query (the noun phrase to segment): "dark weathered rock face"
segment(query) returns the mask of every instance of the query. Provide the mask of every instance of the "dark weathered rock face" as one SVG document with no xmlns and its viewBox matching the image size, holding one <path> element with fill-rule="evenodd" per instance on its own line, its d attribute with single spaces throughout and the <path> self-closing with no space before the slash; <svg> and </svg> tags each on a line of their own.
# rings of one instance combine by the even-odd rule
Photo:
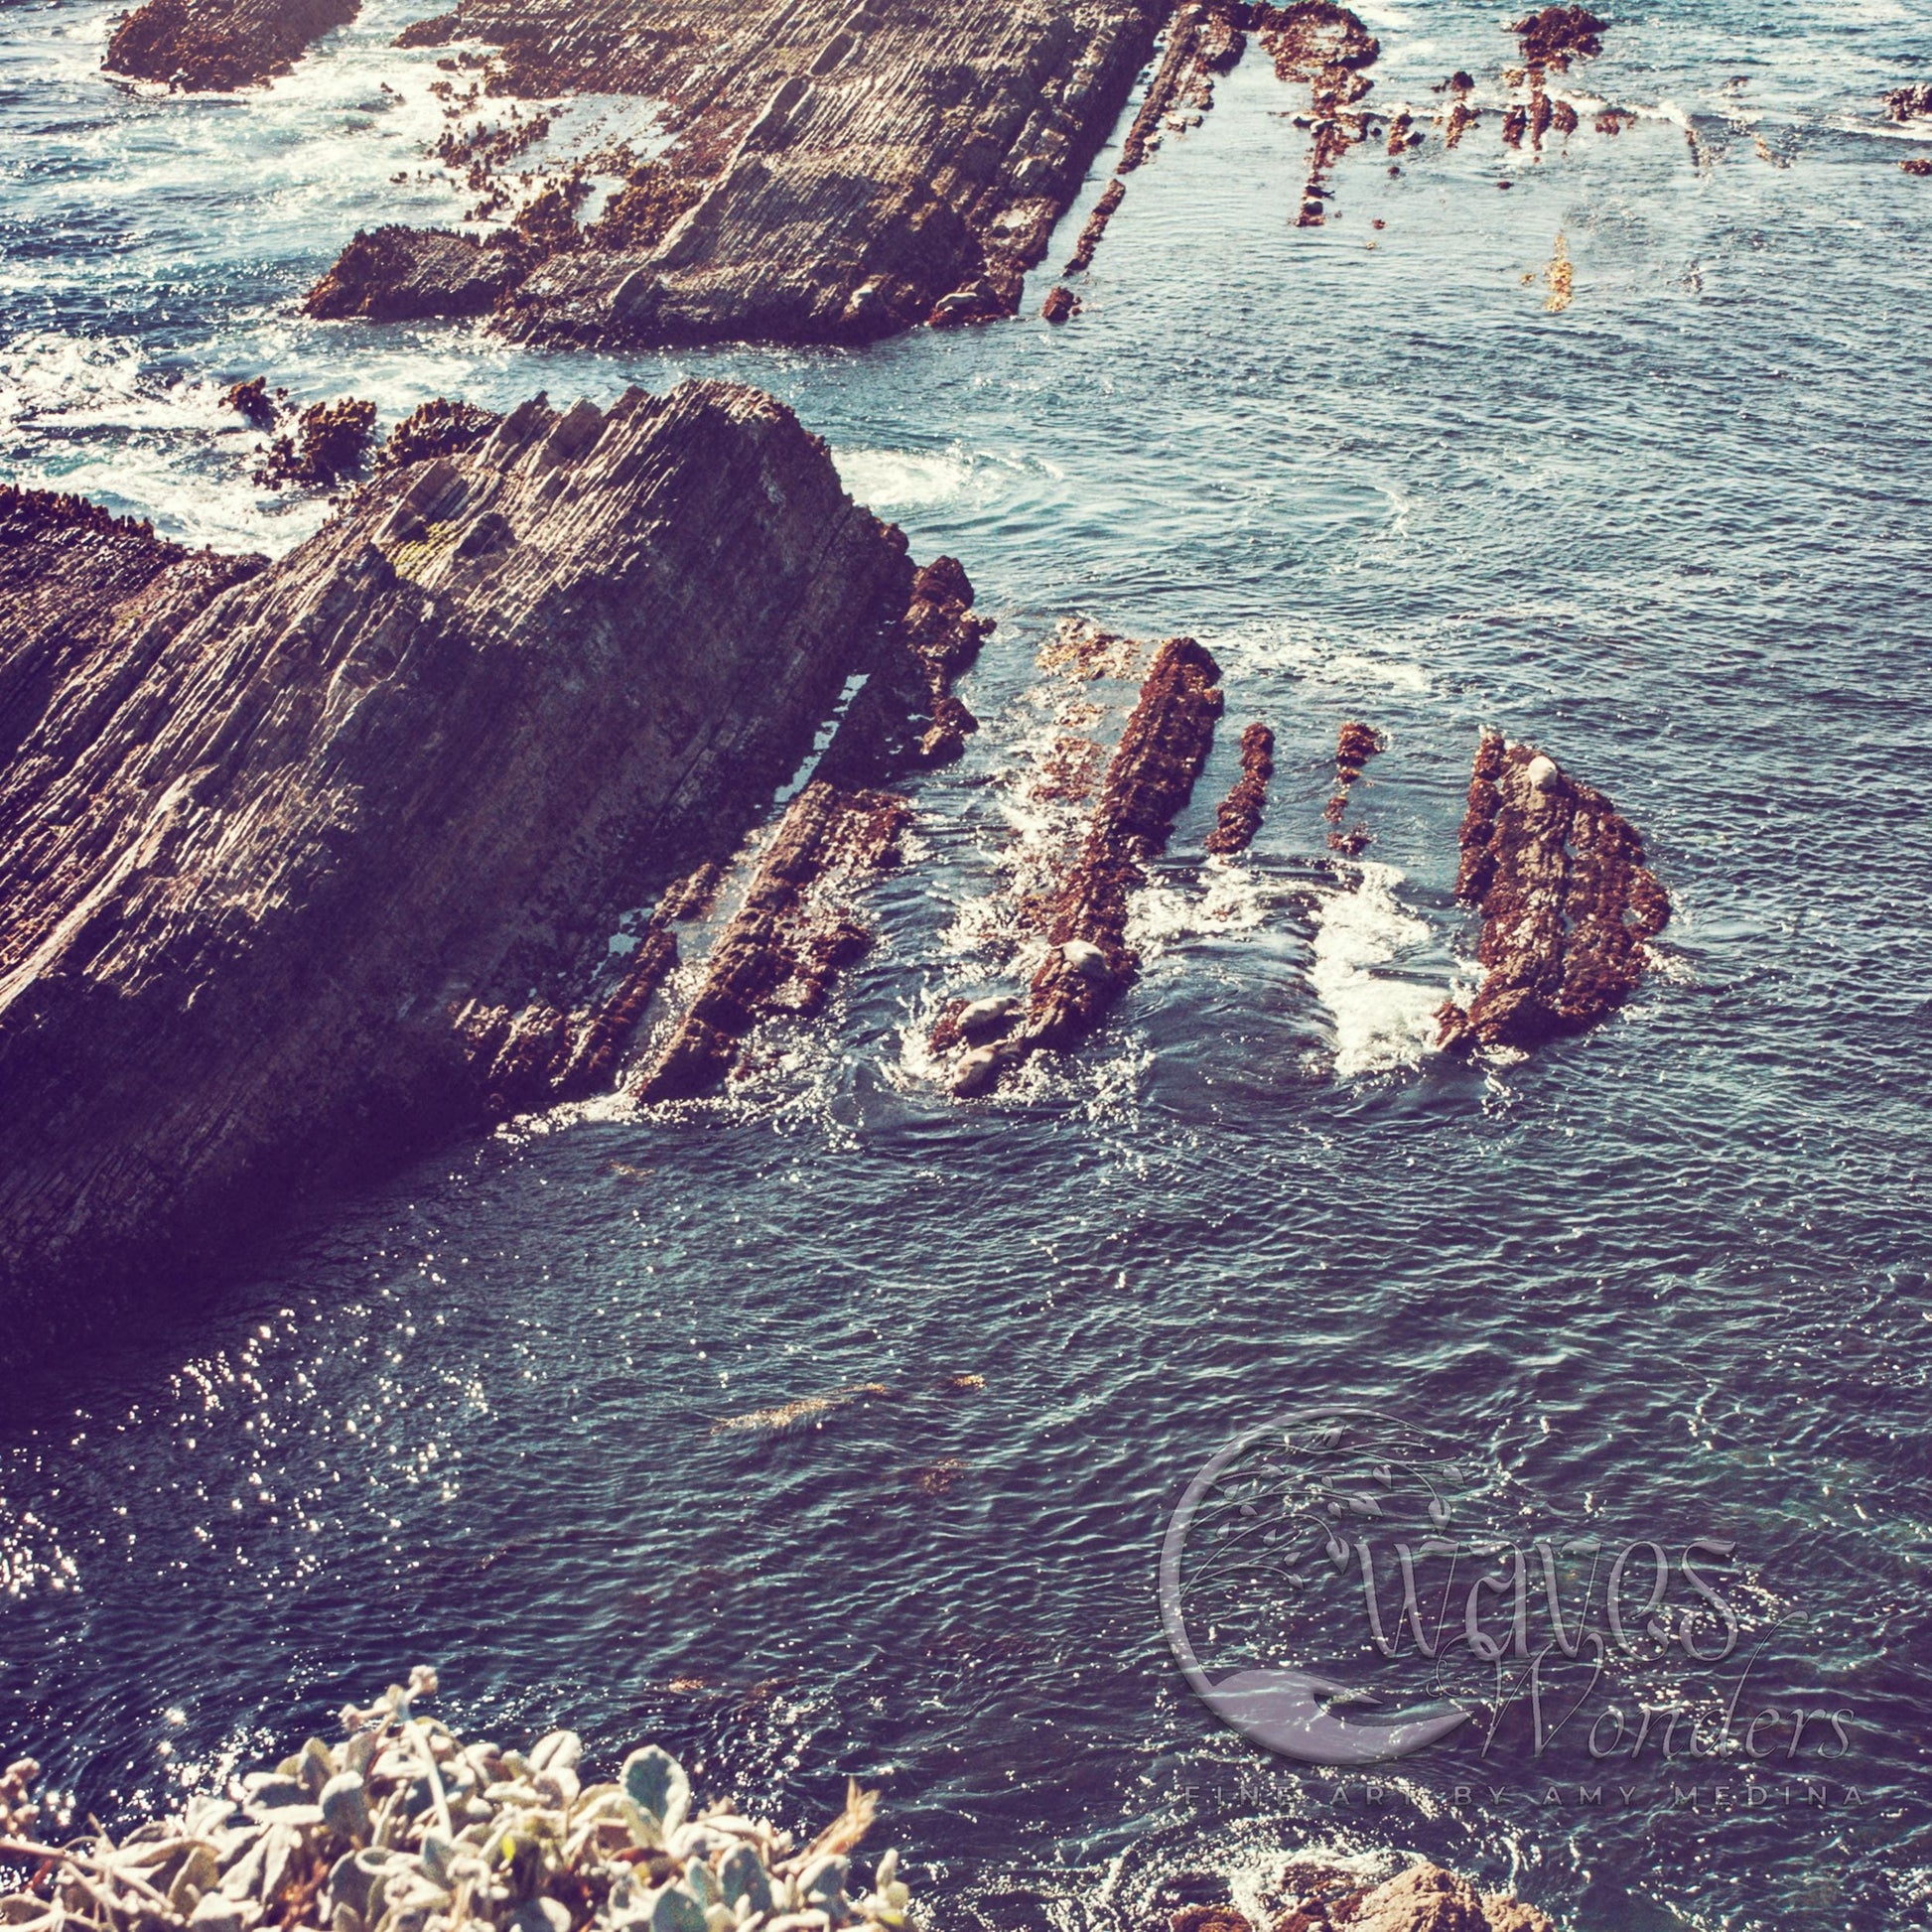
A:
<svg viewBox="0 0 1932 1932">
<path fill-rule="evenodd" d="M 310 314 L 327 320 L 357 316 L 380 322 L 485 315 L 515 282 L 526 263 L 520 253 L 509 247 L 489 247 L 463 233 L 390 224 L 371 231 L 358 231 L 324 280 L 310 292 L 306 305 Z"/>
<path fill-rule="evenodd" d="M 289 72 L 316 38 L 356 18 L 360 0 L 148 0 L 119 24 L 109 44 L 104 65 L 111 71 L 197 90 L 235 90 Z"/>
<path fill-rule="evenodd" d="M 586 90 L 634 93 L 665 102 L 675 140 L 589 230 L 566 221 L 483 264 L 458 258 L 445 236 L 432 249 L 390 232 L 360 238 L 311 298 L 314 313 L 377 318 L 496 309 L 499 327 L 520 339 L 668 344 L 721 339 L 865 342 L 928 321 L 957 324 L 1016 312 L 1023 280 L 1127 99 L 1165 10 L 1160 0 L 462 0 L 455 21 L 439 16 L 431 38 L 475 37 L 495 46 L 491 90 L 528 95 Z M 481 270 L 514 273 L 484 304 Z"/>
<path fill-rule="evenodd" d="M 620 915 L 733 843 L 808 746 L 846 680 L 901 636 L 913 586 L 902 538 L 846 498 L 824 448 L 768 397 L 725 383 L 688 383 L 662 399 L 632 391 L 609 411 L 528 404 L 453 453 L 434 453 L 447 423 L 426 424 L 427 456 L 387 464 L 318 535 L 279 563 L 195 557 L 71 499 L 0 495 L 0 1311 L 13 1324 L 57 1283 L 221 1246 L 300 1178 L 381 1159 L 439 1132 L 614 1074 L 616 1058 L 675 950 L 669 902 L 625 957 L 608 946 Z"/>
<path fill-rule="evenodd" d="M 1490 732 L 1478 747 L 1462 829 L 1457 897 L 1480 908 L 1483 921 L 1478 956 L 1486 975 L 1468 1011 L 1448 1003 L 1439 1014 L 1443 1045 L 1497 1044 L 1528 1048 L 1562 1034 L 1584 1031 L 1609 1015 L 1634 992 L 1646 969 L 1644 942 L 1662 930 L 1670 915 L 1667 895 L 1646 864 L 1642 838 L 1600 791 L 1563 773 L 1552 759 Z"/>
</svg>

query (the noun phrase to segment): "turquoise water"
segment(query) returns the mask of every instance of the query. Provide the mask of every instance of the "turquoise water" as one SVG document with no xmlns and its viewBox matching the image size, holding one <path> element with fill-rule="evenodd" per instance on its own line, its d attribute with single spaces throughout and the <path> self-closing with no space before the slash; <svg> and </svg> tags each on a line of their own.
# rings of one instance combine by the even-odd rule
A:
<svg viewBox="0 0 1932 1932">
<path fill-rule="evenodd" d="M 420 1658 L 440 1662 L 450 1711 L 501 1736 L 568 1722 L 610 1759 L 644 1733 L 792 1821 L 830 1812 L 848 1772 L 876 1782 L 941 1925 L 1132 1924 L 1164 1871 L 1214 1866 L 1253 1886 L 1297 1849 L 1422 1850 L 1594 1928 L 1892 1926 L 1924 1921 L 1932 1869 L 1925 1734 L 1928 1259 L 1924 1182 L 1928 857 L 1926 236 L 1932 197 L 1875 97 L 1932 69 L 1932 22 L 1909 6 L 1716 5 L 1621 17 L 1574 87 L 1647 112 L 1616 140 L 1585 132 L 1537 165 L 1502 150 L 1494 113 L 1454 153 L 1346 161 L 1328 228 L 1291 229 L 1306 137 L 1258 57 L 1222 83 L 1216 111 L 1134 177 L 1068 328 L 1026 321 L 845 353 L 535 354 L 457 330 L 320 327 L 290 310 L 353 225 L 457 212 L 448 185 L 406 180 L 437 128 L 433 59 L 381 46 L 411 8 L 381 3 L 271 92 L 230 101 L 134 97 L 95 73 L 109 10 L 89 4 L 0 10 L 0 469 L 95 494 L 192 540 L 285 549 L 325 513 L 251 488 L 253 437 L 217 407 L 225 383 L 264 370 L 299 397 L 595 397 L 714 371 L 771 386 L 827 439 L 853 492 L 967 566 L 999 630 L 963 692 L 983 723 L 963 762 L 917 785 L 916 860 L 868 898 L 883 944 L 734 1100 L 640 1114 L 618 1100 L 521 1124 L 309 1216 L 138 1330 L 96 1338 L 8 1399 L 0 1426 L 0 1747 L 35 1750 L 78 1809 L 108 1816 L 276 1749 Z M 1623 1541 L 1727 1538 L 1763 1700 L 1851 1712 L 1844 1757 L 1765 1767 L 1751 1804 L 1738 1754 L 1605 1779 L 1573 1747 L 1462 1735 L 1363 1782 L 1271 1758 L 1215 1724 L 1178 1678 L 1153 1589 L 1160 1529 L 1188 1478 L 1224 1441 L 1284 1409 L 1354 1402 L 1398 1414 L 1462 1446 L 1495 1525 Z M 961 1108 L 936 1093 L 919 1024 L 951 993 L 1001 985 L 1011 894 L 1057 829 L 1026 793 L 1065 704 L 1092 698 L 1110 734 L 1132 685 L 1069 689 L 1035 653 L 1073 613 L 1138 635 L 1195 634 L 1222 662 L 1230 708 L 1213 764 L 1135 919 L 1146 972 L 1106 1035 L 1009 1099 Z M 1468 757 L 1484 723 L 1543 744 L 1643 827 L 1676 910 L 1645 993 L 1602 1032 L 1515 1064 L 1451 1065 L 1426 1051 L 1427 1011 L 1468 974 L 1472 934 L 1449 895 Z M 1371 9 L 1385 107 L 1465 67 L 1490 88 L 1511 44 L 1481 7 Z M 1208 870 L 1199 846 L 1251 716 L 1280 735 L 1268 823 L 1244 861 Z M 1359 867 L 1331 861 L 1321 820 L 1336 725 L 1352 716 L 1389 734 L 1356 804 L 1375 841 Z M 786 1431 L 714 1424 L 815 1396 L 829 1405 Z M 1576 301 L 1550 314 L 1542 274 L 1564 235 Z"/>
</svg>

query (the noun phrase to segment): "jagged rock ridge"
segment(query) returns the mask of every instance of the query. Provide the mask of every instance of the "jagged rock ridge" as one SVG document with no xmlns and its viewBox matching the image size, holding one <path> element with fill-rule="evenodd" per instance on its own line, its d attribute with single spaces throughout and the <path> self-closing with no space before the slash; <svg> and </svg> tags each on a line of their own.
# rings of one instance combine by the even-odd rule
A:
<svg viewBox="0 0 1932 1932">
<path fill-rule="evenodd" d="M 669 903 L 624 957 L 607 944 L 618 922 L 703 859 L 722 859 L 803 753 L 849 677 L 898 647 L 917 616 L 903 538 L 846 497 L 823 446 L 767 396 L 726 383 L 559 412 L 534 399 L 467 446 L 439 455 L 437 422 L 412 439 L 431 454 L 386 465 L 317 535 L 279 563 L 194 556 L 72 499 L 0 495 L 0 1302 L 14 1329 L 60 1283 L 217 1251 L 298 1181 L 382 1159 L 440 1132 L 609 1076 L 674 947 Z M 963 726 L 951 715 L 908 728 L 945 739 Z"/>
<path fill-rule="evenodd" d="M 496 49 L 488 83 L 495 93 L 625 92 L 663 102 L 671 146 L 636 170 L 600 220 L 583 230 L 567 219 L 484 247 L 461 236 L 391 227 L 357 237 L 309 300 L 313 314 L 382 318 L 495 311 L 499 329 L 524 340 L 669 344 L 722 339 L 865 342 L 931 320 L 948 325 L 1016 312 L 1023 282 L 1127 99 L 1165 10 L 1157 0 L 669 0 L 646 7 L 638 0 L 462 0 L 456 12 L 411 31 L 414 41 L 475 38 Z"/>
<path fill-rule="evenodd" d="M 1631 995 L 1647 970 L 1645 944 L 1669 921 L 1669 898 L 1646 863 L 1642 838 L 1599 789 L 1566 775 L 1549 756 L 1486 732 L 1476 753 L 1461 836 L 1456 897 L 1480 909 L 1482 925 L 1478 954 L 1485 978 L 1466 1012 L 1450 1001 L 1440 1011 L 1441 1044 L 1451 1047 L 1480 1043 L 1527 1047 L 1601 1022 Z"/>
</svg>

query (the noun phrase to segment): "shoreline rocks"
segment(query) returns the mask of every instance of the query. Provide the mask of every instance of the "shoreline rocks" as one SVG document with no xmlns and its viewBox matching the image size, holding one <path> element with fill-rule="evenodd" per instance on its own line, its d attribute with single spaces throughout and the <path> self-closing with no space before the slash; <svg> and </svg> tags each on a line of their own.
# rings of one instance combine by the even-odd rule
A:
<svg viewBox="0 0 1932 1932">
<path fill-rule="evenodd" d="M 946 328 L 1017 313 L 1024 281 L 1127 101 L 1164 12 L 1157 0 L 1087 0 L 1076 17 L 1041 1 L 948 0 L 937 9 L 892 0 L 671 0 L 645 9 L 640 0 L 461 0 L 456 11 L 404 33 L 410 44 L 472 39 L 491 49 L 484 84 L 493 95 L 627 93 L 662 102 L 670 145 L 633 172 L 600 220 L 580 228 L 564 193 L 565 218 L 483 245 L 455 234 L 390 227 L 358 235 L 308 299 L 313 315 L 380 320 L 491 313 L 498 332 L 525 342 L 646 345 L 733 340 L 862 344 L 926 323 Z"/>
<path fill-rule="evenodd" d="M 608 1076 L 672 953 L 668 906 L 625 954 L 607 943 L 621 914 L 730 850 L 807 749 L 847 680 L 936 628 L 978 634 L 947 572 L 948 609 L 936 619 L 917 598 L 903 537 L 847 498 L 823 446 L 766 395 L 725 382 L 689 382 L 670 393 L 556 411 L 538 397 L 487 428 L 457 409 L 421 411 L 413 459 L 383 464 L 318 534 L 279 562 L 192 554 L 76 499 L 0 491 L 0 1305 L 13 1340 L 76 1284 L 203 1266 L 303 1187 L 366 1172 L 446 1134 Z M 963 729 L 913 667 L 925 709 L 899 735 L 938 752 Z"/>
<path fill-rule="evenodd" d="M 1268 786 L 1274 772 L 1274 733 L 1267 725 L 1254 721 L 1243 730 L 1240 749 L 1242 773 L 1218 808 L 1216 826 L 1203 843 L 1209 853 L 1229 856 L 1248 849 L 1262 824 Z"/>
<path fill-rule="evenodd" d="M 879 787 L 902 770 L 939 764 L 957 758 L 976 722 L 951 692 L 951 680 L 971 663 L 991 623 L 971 616 L 972 587 L 955 559 L 941 558 L 914 574 L 908 607 L 804 786 L 778 823 L 741 905 L 714 945 L 699 991 L 660 1044 L 634 1092 L 645 1104 L 704 1095 L 723 1083 L 739 1063 L 742 1044 L 759 1024 L 778 1017 L 807 1018 L 821 1010 L 840 971 L 870 950 L 872 938 L 843 895 L 898 861 L 898 837 L 912 816 L 906 798 Z"/>
<path fill-rule="evenodd" d="M 1266 1925 L 1265 1932 L 1318 1932 L 1346 1926 L 1350 1932 L 1557 1932 L 1547 1914 L 1503 1891 L 1483 1892 L 1467 1879 L 1425 1860 L 1379 1883 L 1366 1885 L 1351 1871 L 1299 1861 L 1287 1865 L 1273 1893 L 1284 1903 Z M 1167 1932 L 1258 1932 L 1254 1922 L 1228 1900 L 1228 1886 L 1208 1873 L 1188 1874 L 1195 1891 L 1215 1890 L 1217 1898 L 1184 1903 L 1168 1915 Z"/>
<path fill-rule="evenodd" d="M 1067 1051 L 1092 1033 L 1133 982 L 1140 960 L 1125 942 L 1130 894 L 1146 880 L 1143 865 L 1166 849 L 1173 825 L 1206 762 L 1224 701 L 1215 660 L 1195 639 L 1174 636 L 1159 645 L 1111 761 L 1077 855 L 1055 892 L 1035 908 L 1050 949 L 1035 973 L 1023 1011 L 995 996 L 1003 1011 L 984 1013 L 970 1039 L 963 1024 L 969 1003 L 949 1004 L 937 1019 L 928 1042 L 936 1053 L 967 1046 L 953 1064 L 948 1084 L 956 1098 L 989 1092 L 1006 1072 L 1039 1049 Z M 1094 631 L 1077 636 L 1070 648 L 1095 660 L 1109 647 L 1125 657 L 1139 653 L 1132 641 Z"/>
<path fill-rule="evenodd" d="M 107 71 L 165 83 L 179 90 L 235 91 L 289 73 L 314 41 L 358 17 L 361 0 L 149 0 L 118 23 L 102 63 Z"/>
<path fill-rule="evenodd" d="M 1449 1001 L 1439 1012 L 1439 1044 L 1451 1049 L 1481 1044 L 1526 1048 L 1596 1025 L 1627 1000 L 1646 972 L 1645 942 L 1663 930 L 1671 912 L 1666 893 L 1646 864 L 1642 838 L 1600 790 L 1566 775 L 1550 757 L 1489 732 L 1477 748 L 1461 834 L 1456 898 L 1479 908 L 1483 922 L 1477 955 L 1485 976 L 1467 1011 Z"/>
</svg>

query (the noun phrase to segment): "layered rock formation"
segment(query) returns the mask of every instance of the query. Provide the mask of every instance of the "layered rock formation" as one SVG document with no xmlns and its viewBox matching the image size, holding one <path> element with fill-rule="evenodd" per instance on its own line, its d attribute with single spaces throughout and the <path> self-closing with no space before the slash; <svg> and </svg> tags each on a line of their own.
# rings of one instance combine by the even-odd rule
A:
<svg viewBox="0 0 1932 1932">
<path fill-rule="evenodd" d="M 495 310 L 501 330 L 526 340 L 645 344 L 734 339 L 863 343 L 928 321 L 952 325 L 1016 312 L 1023 281 L 1126 101 L 1165 9 L 1158 0 L 466 0 L 404 37 L 421 42 L 474 38 L 495 49 L 487 82 L 493 93 L 624 92 L 661 102 L 674 140 L 660 156 L 634 166 L 628 185 L 588 229 L 566 217 L 484 249 L 456 236 L 390 228 L 359 237 L 310 298 L 315 314 L 382 319 Z"/>
<path fill-rule="evenodd" d="M 692 1097 L 713 1090 L 740 1064 L 743 1041 L 767 1019 L 808 1017 L 822 1009 L 838 971 L 870 950 L 872 939 L 849 900 L 868 875 L 898 861 L 898 835 L 911 816 L 907 800 L 878 786 L 901 769 L 951 760 L 976 723 L 951 691 L 951 680 L 970 663 L 991 624 L 970 615 L 972 589 L 957 561 L 944 557 L 915 575 L 909 605 L 867 684 L 855 697 L 810 780 L 778 823 L 743 900 L 712 951 L 699 992 L 660 1043 L 636 1090 L 644 1102 Z"/>
<path fill-rule="evenodd" d="M 1547 756 L 1489 732 L 1478 746 L 1461 834 L 1457 897 L 1481 910 L 1482 924 L 1478 955 L 1485 977 L 1466 1012 L 1450 1001 L 1439 1013 L 1441 1044 L 1454 1048 L 1478 1043 L 1526 1047 L 1593 1026 L 1626 1001 L 1646 972 L 1645 942 L 1663 929 L 1670 915 L 1667 896 L 1645 863 L 1644 841 L 1601 791 L 1569 776 Z"/>
<path fill-rule="evenodd" d="M 1166 849 L 1176 815 L 1186 803 L 1209 754 L 1223 702 L 1216 662 L 1194 639 L 1176 636 L 1160 645 L 1114 753 L 1077 856 L 1049 899 L 1036 907 L 1049 949 L 1035 971 L 1026 1001 L 999 999 L 948 1006 L 931 1035 L 932 1048 L 941 1053 L 968 1041 L 968 1049 L 952 1068 L 951 1089 L 960 1098 L 983 1093 L 1035 1050 L 1070 1050 L 1091 1033 L 1132 984 L 1140 960 L 1126 942 L 1130 893 L 1146 881 L 1145 864 Z M 1092 631 L 1076 634 L 1069 647 L 1092 656 L 1110 646 L 1133 650 L 1132 641 Z"/>
<path fill-rule="evenodd" d="M 1382 733 L 1359 721 L 1345 721 L 1338 730 L 1333 789 L 1323 809 L 1323 818 L 1330 828 L 1326 839 L 1330 850 L 1352 857 L 1359 856 L 1370 844 L 1370 835 L 1361 824 L 1345 829 L 1342 824 L 1353 788 L 1368 761 L 1386 749 Z"/>
<path fill-rule="evenodd" d="M 360 0 L 148 0 L 119 23 L 110 41 L 104 64 L 108 70 L 185 89 L 232 91 L 288 73 L 315 39 L 357 18 Z"/>
<path fill-rule="evenodd" d="M 194 556 L 72 499 L 0 495 L 0 1302 L 12 1328 L 59 1283 L 220 1252 L 260 1209 L 302 1181 L 376 1162 L 438 1133 L 607 1078 L 676 949 L 671 925 L 693 889 L 673 893 L 626 953 L 611 933 L 698 860 L 722 858 L 801 755 L 852 674 L 894 657 L 881 689 L 920 685 L 925 709 L 900 735 L 941 753 L 963 727 L 895 656 L 925 623 L 901 537 L 847 499 L 823 447 L 767 396 L 725 383 L 688 383 L 662 399 L 632 391 L 609 411 L 529 402 L 486 431 L 471 413 L 432 410 L 338 516 L 281 563 Z"/>
</svg>

